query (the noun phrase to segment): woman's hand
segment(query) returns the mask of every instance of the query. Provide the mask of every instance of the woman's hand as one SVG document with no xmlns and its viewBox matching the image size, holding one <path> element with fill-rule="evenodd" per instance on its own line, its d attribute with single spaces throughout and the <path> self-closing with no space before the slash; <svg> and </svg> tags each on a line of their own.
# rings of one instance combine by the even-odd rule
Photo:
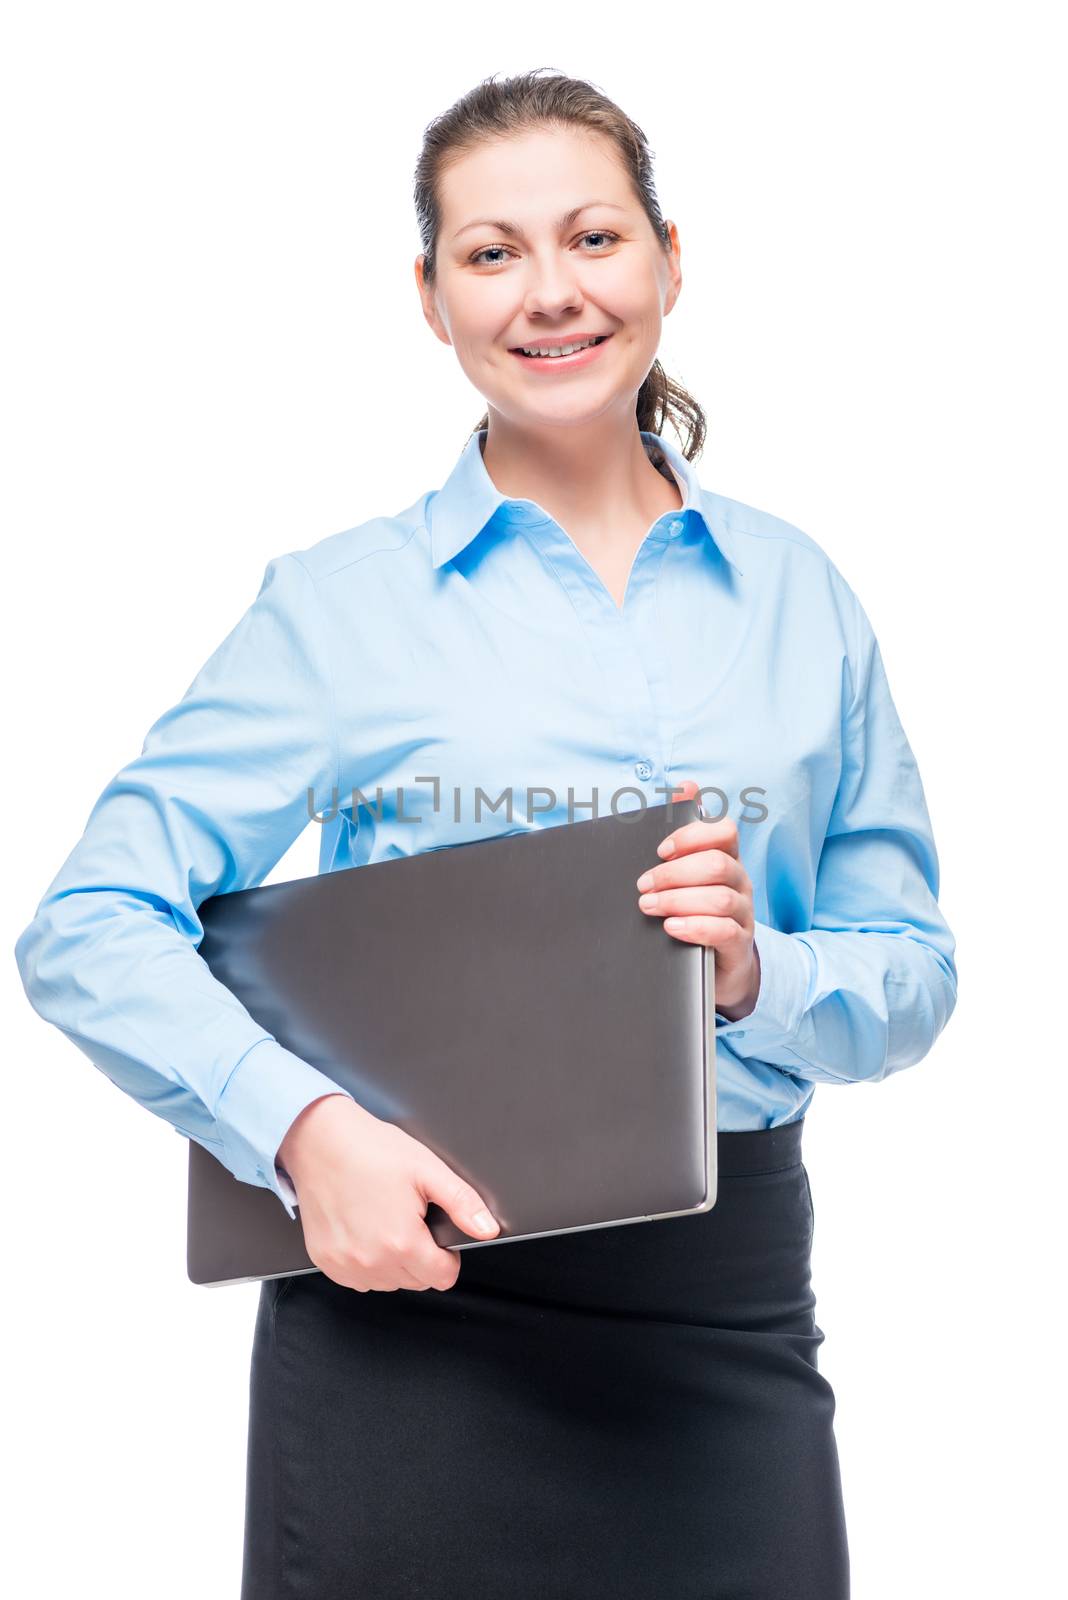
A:
<svg viewBox="0 0 1068 1600">
<path fill-rule="evenodd" d="M 463 1231 L 485 1239 L 499 1233 L 499 1224 L 488 1213 L 481 1195 L 426 1146 L 394 1124 L 379 1119 L 343 1093 L 322 1096 L 300 1112 L 278 1148 L 277 1161 L 293 1181 L 298 1197 L 305 1247 L 313 1264 L 339 1285 L 359 1291 L 450 1289 L 460 1273 L 459 1249 L 439 1248 L 424 1219 L 430 1201 L 436 1202 Z"/>
<path fill-rule="evenodd" d="M 755 947 L 752 884 L 738 857 L 738 829 L 734 821 L 727 818 L 714 822 L 694 821 L 675 830 L 657 847 L 662 861 L 638 878 L 639 907 L 645 914 L 665 917 L 664 929 L 673 937 L 715 950 L 715 1010 L 735 1021 L 751 1013 L 756 1003 L 760 982 L 759 956 Z M 674 801 L 693 798 L 700 786 L 688 779 L 673 792 Z"/>
</svg>

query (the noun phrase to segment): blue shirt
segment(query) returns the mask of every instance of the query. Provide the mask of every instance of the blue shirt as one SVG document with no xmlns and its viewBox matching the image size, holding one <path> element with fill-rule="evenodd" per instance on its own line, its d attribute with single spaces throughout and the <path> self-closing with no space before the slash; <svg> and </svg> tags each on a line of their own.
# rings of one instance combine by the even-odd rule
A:
<svg viewBox="0 0 1068 1600">
<path fill-rule="evenodd" d="M 814 539 L 777 517 L 703 488 L 693 467 L 667 438 L 644 433 L 646 451 L 660 450 L 684 503 L 653 522 L 633 560 L 622 609 L 561 526 L 534 501 L 504 497 L 489 477 L 474 433 L 444 485 L 408 506 L 269 561 L 256 599 L 95 803 L 84 831 L 15 946 L 28 1000 L 123 1091 L 209 1149 L 239 1180 L 273 1189 L 292 1218 L 295 1192 L 274 1157 L 301 1109 L 339 1085 L 273 1039 L 198 956 L 203 899 L 260 883 L 316 813 L 323 873 L 526 829 L 558 825 L 668 800 L 670 786 L 696 778 L 706 810 L 738 822 L 740 858 L 752 882 L 761 979 L 755 1010 L 737 1021 L 716 1017 L 719 1129 L 760 1129 L 801 1118 L 818 1084 L 878 1080 L 923 1058 L 956 1005 L 955 941 L 938 907 L 939 866 L 923 789 L 865 610 Z"/>
</svg>

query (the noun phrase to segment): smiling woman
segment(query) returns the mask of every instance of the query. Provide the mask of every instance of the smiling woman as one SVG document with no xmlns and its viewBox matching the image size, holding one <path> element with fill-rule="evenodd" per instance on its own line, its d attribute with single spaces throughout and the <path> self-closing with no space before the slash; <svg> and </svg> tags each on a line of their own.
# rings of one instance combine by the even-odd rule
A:
<svg viewBox="0 0 1068 1600">
<path fill-rule="evenodd" d="M 396 515 L 377 517 L 272 560 L 253 604 L 107 789 L 15 949 L 29 999 L 127 1092 L 286 1206 L 318 1271 L 262 1284 L 252 1357 L 242 1600 L 513 1597 L 846 1600 L 849 1569 L 831 1387 L 820 1372 L 810 1258 L 814 1216 L 800 1138 L 816 1086 L 878 1081 L 924 1057 L 956 1004 L 955 943 L 937 904 L 939 866 L 922 786 L 865 609 L 817 542 L 787 521 L 705 488 L 693 465 L 706 431 L 702 410 L 655 359 L 663 325 L 682 289 L 678 227 L 660 215 L 643 131 L 591 83 L 536 72 L 480 84 L 427 128 L 414 188 L 422 243 L 414 274 L 423 317 L 488 405 L 445 481 Z M 322 828 L 321 872 L 484 838 L 475 796 L 528 790 L 553 799 L 532 818 L 491 816 L 495 830 L 568 824 L 595 793 L 653 805 L 700 787 L 716 817 L 676 829 L 628 892 L 656 935 L 715 951 L 717 1202 L 700 1214 L 529 1239 L 508 1237 L 507 1195 L 481 1194 L 436 1151 L 367 1111 L 324 1068 L 288 1052 L 207 969 L 197 950 L 205 898 L 259 884 L 332 794 L 353 795 Z M 424 1219 L 435 1201 L 480 1249 L 439 1249 Z M 423 807 L 418 829 L 392 797 L 430 783 L 464 801 Z M 370 818 L 354 796 L 379 792 L 386 803 Z M 419 1005 L 419 973 L 406 973 L 405 1004 Z M 641 1165 L 645 1129 L 637 1121 L 630 1147 Z"/>
<path fill-rule="evenodd" d="M 460 1596 L 750 1596 L 754 1600 L 844 1600 L 848 1563 L 830 1385 L 819 1374 L 809 1266 L 813 1211 L 800 1145 L 806 1091 L 772 1066 L 740 1066 L 737 1101 L 721 1069 L 718 1204 L 704 1217 L 544 1238 L 469 1253 L 450 1293 L 421 1296 L 401 1278 L 392 1296 L 354 1294 L 339 1270 L 292 1280 L 283 1297 L 265 1285 L 254 1361 L 244 1600 L 280 1600 L 296 1593 Z M 426 506 L 436 588 L 407 606 L 401 629 L 433 638 L 437 671 L 424 677 L 403 726 L 435 735 L 435 761 L 492 778 L 492 790 L 530 778 L 567 795 L 579 770 L 664 783 L 679 731 L 712 713 L 690 703 L 720 662 L 728 699 L 755 654 L 785 568 L 765 569 L 766 541 L 740 561 L 753 580 L 746 601 L 726 578 L 738 546 L 687 466 L 704 441 L 704 413 L 655 359 L 663 324 L 682 288 L 678 228 L 661 216 L 642 130 L 594 86 L 558 75 L 485 81 L 428 127 L 414 185 L 423 246 L 414 268 L 424 318 L 489 405 L 448 482 Z M 637 884 L 639 914 L 661 919 L 664 935 L 716 948 L 718 1027 L 753 1014 L 761 979 L 752 893 L 736 821 L 729 817 L 681 832 Z M 793 709 L 792 733 L 757 764 L 783 774 L 773 798 L 800 862 L 803 773 L 826 728 Z M 300 1125 L 281 1156 L 302 1166 L 306 1244 L 331 1268 L 326 1227 Z M 835 631 L 801 550 L 791 613 Z M 697 740 L 686 753 L 705 782 L 741 767 L 721 726 L 717 772 Z M 702 609 L 671 652 L 656 643 L 685 607 Z M 829 652 L 815 697 L 833 707 L 841 668 Z M 353 611 L 375 607 L 376 574 L 366 559 Z M 781 981 L 769 927 L 762 940 L 771 984 Z M 762 861 L 760 829 L 745 827 L 754 873 Z M 662 437 L 668 421 L 686 442 L 680 455 Z M 755 734 L 759 704 L 740 717 Z"/>
</svg>

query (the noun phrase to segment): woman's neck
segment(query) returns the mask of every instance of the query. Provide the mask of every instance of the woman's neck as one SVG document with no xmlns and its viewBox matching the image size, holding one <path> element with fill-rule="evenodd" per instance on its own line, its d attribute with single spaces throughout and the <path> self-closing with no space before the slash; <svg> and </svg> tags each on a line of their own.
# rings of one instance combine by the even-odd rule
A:
<svg viewBox="0 0 1068 1600">
<path fill-rule="evenodd" d="M 670 469 L 658 470 L 648 456 L 633 414 L 624 423 L 608 418 L 580 427 L 517 428 L 500 418 L 492 419 L 483 444 L 483 461 L 494 484 L 507 497 L 533 500 L 567 530 L 607 544 L 617 535 L 629 545 L 635 526 L 648 527 L 661 515 L 681 507 L 682 499 Z"/>
</svg>

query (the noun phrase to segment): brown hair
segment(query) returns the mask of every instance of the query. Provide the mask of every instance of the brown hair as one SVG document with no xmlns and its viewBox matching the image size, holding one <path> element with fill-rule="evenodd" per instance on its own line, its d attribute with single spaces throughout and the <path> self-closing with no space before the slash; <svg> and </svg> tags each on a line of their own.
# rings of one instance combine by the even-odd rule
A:
<svg viewBox="0 0 1068 1600">
<path fill-rule="evenodd" d="M 482 81 L 426 127 L 415 174 L 414 197 L 424 256 L 424 282 L 434 282 L 436 242 L 441 220 L 438 184 L 449 163 L 484 142 L 548 125 L 579 127 L 599 133 L 613 141 L 658 240 L 669 251 L 670 243 L 653 184 L 652 155 L 642 129 L 594 85 L 546 67 L 498 81 L 495 74 Z M 639 429 L 660 434 L 669 420 L 678 434 L 685 458 L 692 461 L 702 450 L 706 427 L 705 416 L 698 402 L 655 359 L 637 395 L 636 416 Z M 488 412 L 472 432 L 488 427 Z"/>
</svg>

